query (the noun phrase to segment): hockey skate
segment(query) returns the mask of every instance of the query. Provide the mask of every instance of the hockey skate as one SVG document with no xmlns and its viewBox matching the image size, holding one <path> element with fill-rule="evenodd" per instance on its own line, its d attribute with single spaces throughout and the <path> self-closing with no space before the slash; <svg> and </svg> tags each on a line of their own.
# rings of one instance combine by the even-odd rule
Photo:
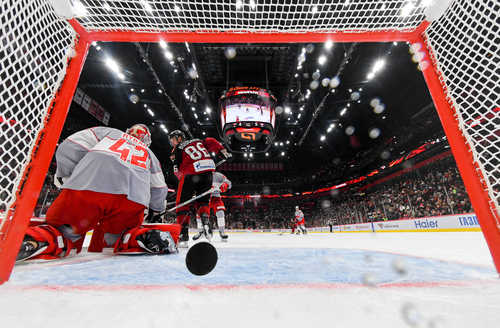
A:
<svg viewBox="0 0 500 328">
<path fill-rule="evenodd" d="M 213 233 L 208 216 L 206 213 L 202 213 L 201 216 L 202 223 L 205 237 L 206 237 L 210 242 L 213 236 Z"/>
<path fill-rule="evenodd" d="M 188 248 L 189 234 L 189 229 L 187 226 L 183 226 L 181 230 L 178 243 L 178 248 Z"/>
<path fill-rule="evenodd" d="M 200 230 L 195 236 L 194 235 L 192 239 L 196 241 L 197 240 L 206 234 L 205 233 L 204 229 L 203 228 L 202 230 Z"/>
<path fill-rule="evenodd" d="M 26 238 L 25 236 L 25 240 L 22 243 L 21 247 L 16 259 L 16 263 L 26 260 L 35 256 L 43 252 L 47 248 L 49 244 L 44 242 L 38 242 L 36 241 L 32 238 Z"/>
<path fill-rule="evenodd" d="M 228 238 L 228 236 L 226 235 L 224 231 L 219 230 L 219 232 L 221 239 L 222 242 L 227 242 Z"/>
</svg>

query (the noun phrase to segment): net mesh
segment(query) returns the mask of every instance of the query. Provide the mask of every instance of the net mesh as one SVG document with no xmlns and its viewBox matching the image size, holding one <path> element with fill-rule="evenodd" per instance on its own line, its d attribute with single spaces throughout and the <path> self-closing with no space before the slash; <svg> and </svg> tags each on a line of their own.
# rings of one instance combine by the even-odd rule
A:
<svg viewBox="0 0 500 328">
<path fill-rule="evenodd" d="M 433 23 L 426 33 L 427 42 L 433 55 L 433 60 L 440 72 L 441 81 L 447 88 L 447 97 L 455 112 L 459 127 L 474 158 L 476 167 L 482 183 L 489 194 L 492 209 L 498 220 L 500 216 L 499 208 L 500 198 L 500 68 L 500 3 L 496 1 L 481 0 L 479 1 L 455 1 L 444 17 L 437 22 Z"/>
<path fill-rule="evenodd" d="M 384 31 L 413 31 L 425 18 L 423 12 L 428 1 L 422 0 L 413 1 L 403 0 L 323 0 L 315 1 L 253 0 L 249 1 L 223 0 L 178 0 L 174 1 L 126 0 L 104 2 L 99 0 L 80 0 L 71 2 L 75 5 L 78 1 L 80 5 L 78 22 L 89 32 L 97 30 L 149 32 L 217 32 L 286 33 L 294 33 L 313 32 L 318 33 Z"/>
<path fill-rule="evenodd" d="M 0 212 L 2 216 L 0 223 L 0 231 L 4 224 L 6 210 L 14 206 L 17 194 L 26 169 L 30 162 L 32 153 L 36 150 L 38 136 L 45 126 L 48 108 L 62 80 L 67 65 L 66 48 L 71 47 L 74 33 L 68 29 L 68 23 L 58 19 L 47 1 L 11 0 L 1 1 L 0 18 L 2 23 L 0 37 L 0 123 L 1 127 L 0 146 L 0 166 L 1 170 L 0 195 Z"/>
</svg>

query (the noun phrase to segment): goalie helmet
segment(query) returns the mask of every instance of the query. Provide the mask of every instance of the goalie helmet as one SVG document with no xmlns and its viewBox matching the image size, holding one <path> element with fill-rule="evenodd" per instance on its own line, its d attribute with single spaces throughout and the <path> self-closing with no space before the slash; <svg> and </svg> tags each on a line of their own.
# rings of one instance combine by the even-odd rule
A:
<svg viewBox="0 0 500 328">
<path fill-rule="evenodd" d="M 151 144 L 151 134 L 149 130 L 146 125 L 142 124 L 136 124 L 131 127 L 127 129 L 125 133 L 126 133 L 140 140 L 149 147 Z"/>
<path fill-rule="evenodd" d="M 179 143 L 186 140 L 185 134 L 182 131 L 178 130 L 174 130 L 176 131 L 172 131 L 169 135 L 169 142 L 172 147 L 174 147 L 171 140 L 175 138 Z"/>
</svg>

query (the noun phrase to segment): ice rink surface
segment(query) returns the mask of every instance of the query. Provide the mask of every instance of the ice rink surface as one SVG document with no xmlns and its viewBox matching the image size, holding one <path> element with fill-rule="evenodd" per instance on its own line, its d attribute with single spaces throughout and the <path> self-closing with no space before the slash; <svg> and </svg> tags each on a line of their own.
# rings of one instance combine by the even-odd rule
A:
<svg viewBox="0 0 500 328">
<path fill-rule="evenodd" d="M 229 242 L 223 244 L 217 235 L 212 242 L 218 252 L 218 265 L 210 274 L 200 277 L 189 274 L 184 263 L 187 249 L 181 249 L 179 254 L 158 256 L 120 256 L 83 253 L 62 260 L 42 263 L 23 263 L 16 266 L 9 281 L 0 287 L 0 327 L 268 327 L 498 327 L 500 322 L 500 282 L 481 232 L 419 233 L 311 233 L 307 235 L 292 235 L 288 232 L 282 235 L 274 233 L 229 234 Z"/>
</svg>

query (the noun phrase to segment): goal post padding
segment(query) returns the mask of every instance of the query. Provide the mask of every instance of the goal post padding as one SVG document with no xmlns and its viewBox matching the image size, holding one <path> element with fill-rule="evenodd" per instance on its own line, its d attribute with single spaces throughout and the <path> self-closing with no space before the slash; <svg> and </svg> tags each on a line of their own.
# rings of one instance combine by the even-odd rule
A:
<svg viewBox="0 0 500 328">
<path fill-rule="evenodd" d="M 404 0 L 396 0 L 385 3 L 371 0 L 325 4 L 285 4 L 275 0 L 251 8 L 247 5 L 238 10 L 232 1 L 194 0 L 178 3 L 183 6 L 179 12 L 171 1 L 113 1 L 111 10 L 104 8 L 101 1 L 79 0 L 87 9 L 86 15 L 67 20 L 55 14 L 49 4 L 42 0 L 20 0 L 2 7 L 1 77 L 6 83 L 0 87 L 2 119 L 3 146 L 8 144 L 7 155 L 0 158 L 3 174 L 1 205 L 6 209 L 0 222 L 0 284 L 8 280 L 16 255 L 34 209 L 68 111 L 89 46 L 94 41 L 137 42 L 202 42 L 221 43 L 360 42 L 407 41 L 417 46 L 418 58 L 449 142 L 497 268 L 500 273 L 500 244 L 498 212 L 498 158 L 498 142 L 493 139 L 499 122 L 490 116 L 496 102 L 490 96 L 476 97 L 473 105 L 466 106 L 468 99 L 464 92 L 483 94 L 482 84 L 498 83 L 499 70 L 489 69 L 489 63 L 499 63 L 498 46 L 498 5 L 496 1 L 454 1 L 443 17 L 429 25 L 425 20 L 424 5 L 418 0 L 406 16 L 401 14 L 408 2 Z M 461 62 L 476 68 L 469 80 L 460 74 Z M 74 46 L 76 54 L 68 64 L 68 54 Z M 467 37 L 472 25 L 477 37 Z M 30 140 L 23 149 L 14 144 Z M 488 58 L 479 58 L 487 49 L 490 53 Z M 465 41 L 457 40 L 457 33 L 464 36 Z M 17 163 L 15 167 L 10 164 L 15 156 Z M 493 88 L 497 96 L 497 108 L 499 91 Z M 35 77 L 45 77 L 42 82 Z"/>
</svg>

